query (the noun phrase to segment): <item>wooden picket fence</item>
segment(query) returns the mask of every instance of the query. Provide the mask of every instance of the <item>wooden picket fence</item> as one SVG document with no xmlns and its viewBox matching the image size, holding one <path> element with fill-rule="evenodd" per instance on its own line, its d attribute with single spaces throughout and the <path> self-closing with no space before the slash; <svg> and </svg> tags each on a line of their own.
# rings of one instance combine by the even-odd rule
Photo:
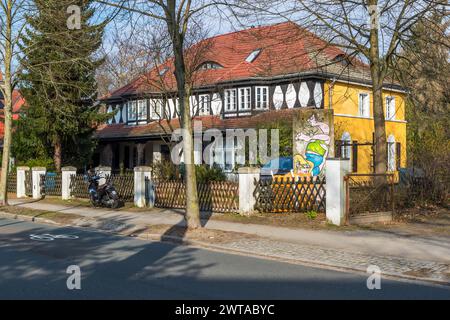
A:
<svg viewBox="0 0 450 320">
<path fill-rule="evenodd" d="M 88 187 L 88 182 L 84 174 L 77 174 L 75 175 L 71 175 L 70 182 L 70 184 L 71 196 L 77 198 L 88 199 L 89 198 Z"/>
<path fill-rule="evenodd" d="M 119 196 L 120 200 L 127 202 L 132 202 L 134 198 L 134 177 L 133 173 L 127 173 L 123 174 L 113 174 L 106 176 L 107 180 L 112 182 Z M 71 196 L 78 198 L 82 198 L 89 199 L 88 187 L 89 183 L 87 179 L 84 174 L 78 174 L 76 175 L 72 175 L 70 185 L 71 192 Z"/>
<path fill-rule="evenodd" d="M 8 193 L 16 193 L 17 191 L 17 174 L 16 170 L 12 170 L 14 171 L 9 172 L 8 177 L 8 182 L 7 189 Z"/>
<path fill-rule="evenodd" d="M 56 196 L 61 196 L 62 194 L 62 177 L 61 173 L 53 173 L 49 172 L 44 175 L 41 175 L 40 179 L 40 185 L 43 186 L 45 194 L 47 195 Z"/>
<path fill-rule="evenodd" d="M 116 190 L 118 194 L 120 199 L 125 202 L 132 202 L 134 199 L 134 173 L 130 172 L 127 172 L 123 174 L 116 174 L 114 173 L 108 176 L 106 180 L 111 181 Z"/>
<path fill-rule="evenodd" d="M 256 199 L 256 209 L 261 212 L 271 213 L 290 212 L 301 212 L 314 211 L 321 212 L 325 211 L 325 200 L 326 196 L 325 185 L 325 178 L 315 177 L 304 177 L 294 178 L 276 177 L 273 179 L 266 179 L 256 182 L 256 187 L 254 195 Z"/>
<path fill-rule="evenodd" d="M 345 183 L 347 196 L 346 201 L 346 217 L 347 221 L 353 217 L 362 214 L 382 212 L 394 212 L 395 210 L 394 188 L 395 182 L 395 178 L 394 174 L 386 173 L 388 174 L 347 174 L 344 179 Z"/>
<path fill-rule="evenodd" d="M 200 183 L 197 185 L 200 211 L 217 212 L 237 212 L 239 209 L 239 186 L 237 183 L 226 181 L 213 181 L 205 183 Z M 186 191 L 184 181 L 154 181 L 155 195 L 155 206 L 162 208 L 186 208 Z"/>
</svg>

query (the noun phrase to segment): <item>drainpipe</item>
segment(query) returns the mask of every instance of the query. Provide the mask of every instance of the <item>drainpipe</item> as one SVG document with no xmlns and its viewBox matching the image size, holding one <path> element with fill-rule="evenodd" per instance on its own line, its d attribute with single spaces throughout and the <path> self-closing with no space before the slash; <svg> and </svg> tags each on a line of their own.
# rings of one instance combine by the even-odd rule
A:
<svg viewBox="0 0 450 320">
<path fill-rule="evenodd" d="M 334 86 L 337 80 L 336 78 L 333 78 L 333 80 L 330 85 L 329 88 L 329 109 L 332 109 L 332 100 L 334 88 Z"/>
</svg>

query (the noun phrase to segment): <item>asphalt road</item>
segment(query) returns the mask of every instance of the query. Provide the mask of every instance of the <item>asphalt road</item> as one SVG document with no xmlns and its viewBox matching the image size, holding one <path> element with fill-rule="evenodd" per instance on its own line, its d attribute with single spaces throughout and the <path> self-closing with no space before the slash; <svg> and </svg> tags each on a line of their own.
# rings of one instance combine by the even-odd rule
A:
<svg viewBox="0 0 450 320">
<path fill-rule="evenodd" d="M 391 299 L 450 299 L 450 288 L 384 279 L 381 282 L 381 290 L 368 290 L 366 285 L 367 275 L 345 273 L 261 259 L 157 242 L 142 241 L 137 239 L 114 236 L 100 232 L 93 232 L 75 228 L 55 227 L 0 218 L 0 299 L 185 299 Z M 68 290 L 66 282 L 69 276 L 66 271 L 70 265 L 79 265 L 81 272 L 81 290 Z M 52 241 L 38 241 L 30 239 L 30 234 L 42 235 L 46 233 L 57 235 L 66 234 L 77 235 L 79 239 L 56 239 Z"/>
</svg>

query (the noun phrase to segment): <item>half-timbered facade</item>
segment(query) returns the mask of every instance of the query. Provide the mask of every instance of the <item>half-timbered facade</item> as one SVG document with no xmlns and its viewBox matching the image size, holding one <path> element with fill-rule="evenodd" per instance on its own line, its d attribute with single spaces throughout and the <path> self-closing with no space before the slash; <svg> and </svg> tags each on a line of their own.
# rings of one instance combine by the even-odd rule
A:
<svg viewBox="0 0 450 320">
<path fill-rule="evenodd" d="M 373 153 L 372 148 L 362 147 L 372 143 L 373 125 L 370 88 L 371 84 L 368 66 L 357 59 L 348 57 L 342 50 L 329 44 L 306 30 L 293 23 L 283 23 L 275 25 L 250 29 L 218 36 L 205 40 L 207 49 L 202 51 L 197 65 L 193 67 L 192 94 L 189 99 L 192 116 L 202 121 L 203 129 L 216 128 L 221 130 L 251 127 L 272 119 L 289 117 L 290 111 L 302 108 L 328 108 L 334 110 L 338 155 L 352 158 L 355 170 L 365 172 L 371 171 Z M 95 164 L 109 165 L 116 169 L 152 163 L 169 157 L 169 149 L 165 142 L 175 128 L 179 127 L 176 87 L 173 71 L 173 61 L 169 60 L 102 99 L 107 111 L 115 115 L 96 131 L 96 137 L 100 142 Z M 396 144 L 396 167 L 389 167 L 394 170 L 405 163 L 407 157 L 400 158 L 400 152 L 404 153 L 406 140 L 406 126 L 404 110 L 404 93 L 398 85 L 391 83 L 385 85 L 387 133 Z M 228 151 L 235 146 L 224 146 Z"/>
</svg>

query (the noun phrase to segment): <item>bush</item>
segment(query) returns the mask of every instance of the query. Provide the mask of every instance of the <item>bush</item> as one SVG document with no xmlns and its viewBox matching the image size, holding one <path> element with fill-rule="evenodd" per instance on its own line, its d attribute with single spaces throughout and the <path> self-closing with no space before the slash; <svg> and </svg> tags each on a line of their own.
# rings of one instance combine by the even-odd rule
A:
<svg viewBox="0 0 450 320">
<path fill-rule="evenodd" d="M 179 180 L 184 179 L 185 173 L 185 164 L 176 165 L 171 162 L 163 161 L 153 164 L 153 177 L 157 180 L 164 181 L 168 181 Z M 210 181 L 223 181 L 227 179 L 221 168 L 206 166 L 208 165 L 196 165 L 196 177 L 198 183 L 204 183 Z"/>
<path fill-rule="evenodd" d="M 181 176 L 181 172 L 179 166 L 177 166 L 171 162 L 169 161 L 159 161 L 161 162 L 157 162 L 152 165 L 152 176 L 157 180 L 165 181 L 174 180 L 180 180 Z"/>
<path fill-rule="evenodd" d="M 19 166 L 26 166 L 31 168 L 34 167 L 44 167 L 48 170 L 46 171 L 54 171 L 55 169 L 54 163 L 52 159 L 48 158 L 43 158 L 45 159 L 32 159 L 22 162 L 20 162 L 16 165 Z"/>
<path fill-rule="evenodd" d="M 226 177 L 221 168 L 206 166 L 208 165 L 200 165 L 196 166 L 196 173 L 197 183 L 205 183 L 211 181 L 222 181 L 226 180 Z"/>
</svg>

